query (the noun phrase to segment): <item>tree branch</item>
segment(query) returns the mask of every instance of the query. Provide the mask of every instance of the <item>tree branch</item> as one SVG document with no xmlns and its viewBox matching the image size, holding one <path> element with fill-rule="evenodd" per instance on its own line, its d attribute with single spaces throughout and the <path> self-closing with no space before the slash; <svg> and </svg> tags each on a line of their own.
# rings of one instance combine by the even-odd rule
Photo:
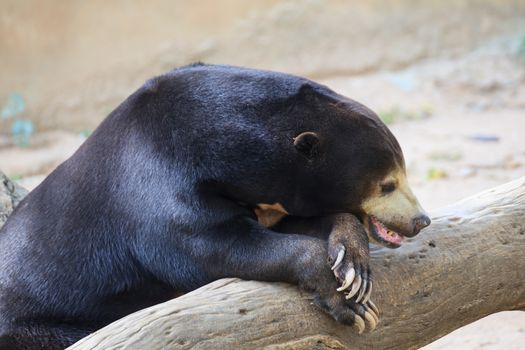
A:
<svg viewBox="0 0 525 350">
<path fill-rule="evenodd" d="M 219 280 L 178 298 L 132 314 L 106 327 L 76 343 L 69 349 L 209 349 L 259 348 L 272 349 L 344 349 L 349 348 L 416 349 L 464 325 L 495 312 L 525 309 L 525 177 L 464 200 L 434 213 L 433 224 L 415 239 L 410 239 L 398 250 L 378 249 L 373 251 L 371 266 L 374 272 L 376 287 L 372 297 L 381 311 L 379 326 L 375 332 L 359 336 L 350 328 L 337 323 L 313 305 L 309 294 L 301 292 L 294 286 L 280 283 L 267 283 L 234 279 Z"/>
</svg>

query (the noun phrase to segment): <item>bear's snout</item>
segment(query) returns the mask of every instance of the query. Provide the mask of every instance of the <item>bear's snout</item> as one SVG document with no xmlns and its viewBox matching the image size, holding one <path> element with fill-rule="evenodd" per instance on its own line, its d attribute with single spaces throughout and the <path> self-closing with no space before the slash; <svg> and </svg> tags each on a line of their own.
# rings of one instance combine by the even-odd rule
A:
<svg viewBox="0 0 525 350">
<path fill-rule="evenodd" d="M 412 235 L 409 237 L 412 237 L 416 235 L 424 228 L 430 225 L 431 221 L 431 219 L 425 214 L 419 214 L 419 215 L 412 219 L 412 223 L 413 229 Z"/>
</svg>

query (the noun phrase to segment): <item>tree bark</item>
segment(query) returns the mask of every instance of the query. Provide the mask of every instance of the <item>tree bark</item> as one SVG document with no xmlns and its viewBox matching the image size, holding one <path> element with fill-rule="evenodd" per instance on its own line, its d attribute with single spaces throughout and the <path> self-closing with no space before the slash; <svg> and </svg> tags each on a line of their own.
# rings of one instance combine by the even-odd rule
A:
<svg viewBox="0 0 525 350">
<path fill-rule="evenodd" d="M 233 279 L 219 280 L 180 297 L 135 313 L 115 322 L 78 342 L 68 349 L 238 349 L 416 349 L 454 330 L 489 314 L 505 310 L 525 310 L 525 177 L 466 199 L 433 213 L 433 224 L 418 236 L 407 240 L 401 248 L 394 250 L 379 248 L 372 251 L 371 267 L 375 277 L 375 288 L 372 298 L 380 309 L 380 323 L 374 332 L 357 335 L 352 328 L 338 324 L 312 304 L 312 296 L 290 285 Z"/>
</svg>

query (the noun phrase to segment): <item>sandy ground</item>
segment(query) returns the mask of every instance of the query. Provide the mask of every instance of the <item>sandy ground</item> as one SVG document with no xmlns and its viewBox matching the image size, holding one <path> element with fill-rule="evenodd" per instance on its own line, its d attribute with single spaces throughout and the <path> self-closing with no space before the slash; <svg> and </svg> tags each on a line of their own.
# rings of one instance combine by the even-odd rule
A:
<svg viewBox="0 0 525 350">
<path fill-rule="evenodd" d="M 29 148 L 13 147 L 5 121 L 0 120 L 0 169 L 31 190 L 54 168 L 73 153 L 86 138 L 79 132 L 92 130 L 106 114 L 148 77 L 177 65 L 198 59 L 276 69 L 309 76 L 375 110 L 388 123 L 404 150 L 410 182 L 422 205 L 429 211 L 491 187 L 525 175 L 525 4 L 521 1 L 458 1 L 454 2 L 430 1 L 424 5 L 412 0 L 353 2 L 351 9 L 338 0 L 329 12 L 322 1 L 276 2 L 255 1 L 253 6 L 239 5 L 241 1 L 229 0 L 218 6 L 210 0 L 205 13 L 186 2 L 157 1 L 164 11 L 143 11 L 143 0 L 126 9 L 97 0 L 84 4 L 81 10 L 70 4 L 51 7 L 68 15 L 59 17 L 45 6 L 36 19 L 28 15 L 32 8 L 10 0 L 0 13 L 0 42 L 6 50 L 0 59 L 3 68 L 0 87 L 0 99 L 13 90 L 26 92 L 29 103 L 27 116 L 34 120 L 39 130 L 31 139 Z M 525 312 L 505 312 L 490 316 L 456 331 L 429 345 L 424 349 L 525 349 Z M 18 21 L 24 21 L 26 30 L 9 32 L 1 30 Z M 201 15 L 199 29 L 186 33 L 196 15 Z M 411 13 L 395 6 L 400 3 L 410 3 Z M 178 39 L 176 45 L 167 40 L 168 35 Z M 133 45 L 125 46 L 130 35 L 134 37 Z M 173 11 L 174 3 L 183 6 L 181 11 Z M 140 31 L 129 23 L 141 22 Z M 178 21 L 170 25 L 170 14 Z M 102 51 L 109 59 L 99 60 Z M 98 51 L 91 52 L 90 46 L 98 46 Z M 98 9 L 106 5 L 103 15 Z M 152 36 L 165 38 L 151 41 Z M 120 18 L 117 23 L 107 18 Z"/>
</svg>

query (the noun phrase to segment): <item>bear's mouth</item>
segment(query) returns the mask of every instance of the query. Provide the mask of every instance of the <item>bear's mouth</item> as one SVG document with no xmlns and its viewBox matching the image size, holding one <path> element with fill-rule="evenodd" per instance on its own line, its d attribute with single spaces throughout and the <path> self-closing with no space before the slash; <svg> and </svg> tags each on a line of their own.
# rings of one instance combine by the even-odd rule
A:
<svg viewBox="0 0 525 350">
<path fill-rule="evenodd" d="M 401 234 L 389 228 L 383 223 L 379 219 L 372 215 L 368 216 L 368 227 L 369 235 L 378 243 L 382 245 L 386 246 L 390 248 L 397 248 L 401 246 L 405 237 Z"/>
</svg>

